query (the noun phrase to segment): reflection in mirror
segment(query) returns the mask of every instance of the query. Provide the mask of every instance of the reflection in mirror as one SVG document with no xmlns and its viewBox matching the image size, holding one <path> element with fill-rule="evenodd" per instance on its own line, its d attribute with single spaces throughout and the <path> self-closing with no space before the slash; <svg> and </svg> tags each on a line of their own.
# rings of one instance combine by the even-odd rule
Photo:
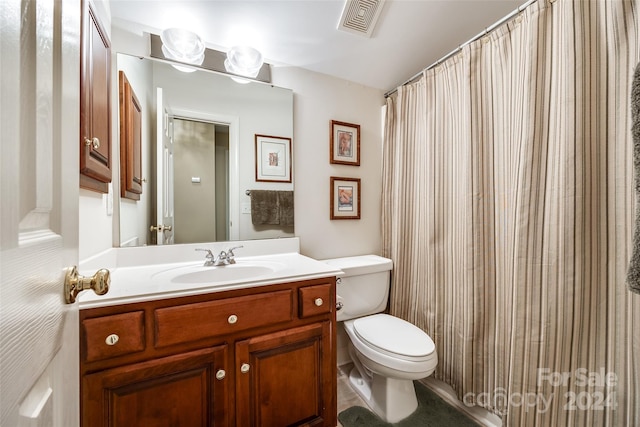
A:
<svg viewBox="0 0 640 427">
<path fill-rule="evenodd" d="M 174 243 L 193 243 L 207 241 L 229 241 L 228 179 L 229 137 L 229 125 L 223 124 L 173 117 L 174 167 Z"/>
<path fill-rule="evenodd" d="M 117 68 L 125 72 L 142 105 L 142 146 L 143 192 L 139 201 L 120 199 L 114 217 L 114 227 L 120 231 L 115 246 L 132 246 L 154 244 L 186 243 L 290 237 L 294 235 L 293 226 L 278 226 L 252 225 L 250 190 L 293 191 L 293 183 L 255 182 L 255 133 L 291 138 L 293 133 L 293 95 L 291 90 L 257 82 L 240 84 L 223 75 L 203 70 L 188 73 L 180 72 L 164 61 L 117 54 Z"/>
</svg>

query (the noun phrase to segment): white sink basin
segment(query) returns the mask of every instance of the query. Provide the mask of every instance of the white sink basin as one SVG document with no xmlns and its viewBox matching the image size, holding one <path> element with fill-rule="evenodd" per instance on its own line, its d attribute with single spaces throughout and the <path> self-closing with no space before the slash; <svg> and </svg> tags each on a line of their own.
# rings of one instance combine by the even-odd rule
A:
<svg viewBox="0 0 640 427">
<path fill-rule="evenodd" d="M 252 279 L 272 274 L 284 268 L 284 264 L 276 262 L 256 261 L 240 262 L 233 264 L 218 266 L 205 266 L 201 264 L 177 267 L 166 270 L 153 274 L 151 278 L 154 280 L 159 280 L 168 281 L 173 283 L 194 284 L 212 284 L 221 282 L 225 283 Z"/>
<path fill-rule="evenodd" d="M 155 263 L 113 268 L 109 292 L 101 297 L 93 292 L 83 292 L 80 296 L 80 309 L 84 309 L 131 303 L 135 303 L 159 299 L 198 295 L 205 293 L 270 285 L 290 281 L 305 280 L 335 276 L 341 273 L 340 269 L 307 257 L 295 252 L 289 252 L 255 256 L 237 257 L 235 264 L 220 266 L 204 266 L 204 259 L 185 261 L 168 252 L 176 262 L 159 261 Z M 154 248 L 154 253 L 159 250 L 173 250 L 173 248 Z M 84 274 L 93 274 L 93 270 L 89 269 Z M 189 255 L 193 258 L 193 253 L 189 250 Z M 125 251 L 127 255 L 131 252 Z"/>
</svg>

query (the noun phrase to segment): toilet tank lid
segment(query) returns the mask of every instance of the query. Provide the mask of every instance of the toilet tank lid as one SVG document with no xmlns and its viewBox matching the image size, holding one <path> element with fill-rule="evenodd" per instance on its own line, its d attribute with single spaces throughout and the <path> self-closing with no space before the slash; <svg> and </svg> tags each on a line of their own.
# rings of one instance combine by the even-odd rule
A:
<svg viewBox="0 0 640 427">
<path fill-rule="evenodd" d="M 344 272 L 346 276 L 352 276 L 366 274 L 389 271 L 393 268 L 393 261 L 390 259 L 375 255 L 361 255 L 359 256 L 345 257 L 322 260 L 321 261 L 338 268 Z"/>
</svg>

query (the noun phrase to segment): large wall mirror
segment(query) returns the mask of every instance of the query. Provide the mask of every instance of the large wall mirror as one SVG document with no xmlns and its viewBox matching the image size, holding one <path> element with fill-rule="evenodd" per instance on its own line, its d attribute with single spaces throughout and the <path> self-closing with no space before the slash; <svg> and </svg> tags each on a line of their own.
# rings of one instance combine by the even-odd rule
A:
<svg viewBox="0 0 640 427">
<path fill-rule="evenodd" d="M 130 246 L 292 237 L 295 229 L 292 225 L 254 224 L 251 214 L 251 190 L 293 191 L 293 182 L 260 182 L 255 179 L 256 164 L 255 149 L 256 135 L 269 135 L 285 138 L 293 137 L 293 94 L 291 90 L 259 82 L 240 83 L 225 75 L 203 70 L 182 72 L 165 61 L 117 53 L 117 68 L 124 73 L 141 106 L 142 193 L 139 201 L 119 197 L 118 210 L 114 216 L 119 236 L 118 246 Z"/>
</svg>

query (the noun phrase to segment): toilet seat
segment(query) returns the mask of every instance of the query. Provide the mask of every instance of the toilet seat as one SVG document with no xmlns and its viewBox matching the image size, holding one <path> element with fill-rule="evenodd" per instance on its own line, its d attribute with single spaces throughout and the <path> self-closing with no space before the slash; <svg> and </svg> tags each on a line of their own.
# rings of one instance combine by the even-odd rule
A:
<svg viewBox="0 0 640 427">
<path fill-rule="evenodd" d="M 412 362 L 422 362 L 431 359 L 435 349 L 435 345 L 431 338 L 422 330 L 416 326 L 400 318 L 385 314 L 376 314 L 353 320 L 353 331 L 362 342 L 379 352 L 391 357 Z"/>
</svg>

